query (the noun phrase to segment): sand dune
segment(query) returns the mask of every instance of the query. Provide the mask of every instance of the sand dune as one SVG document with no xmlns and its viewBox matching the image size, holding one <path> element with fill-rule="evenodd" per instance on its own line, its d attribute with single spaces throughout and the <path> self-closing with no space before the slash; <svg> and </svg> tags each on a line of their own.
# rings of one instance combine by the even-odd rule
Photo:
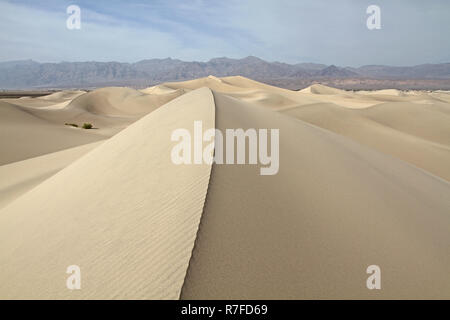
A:
<svg viewBox="0 0 450 320">
<path fill-rule="evenodd" d="M 69 110 L 71 108 L 81 109 L 97 115 L 120 116 L 124 116 L 143 115 L 155 110 L 158 107 L 183 94 L 183 92 L 177 91 L 171 92 L 164 94 L 151 95 L 129 88 L 124 88 L 112 87 L 99 89 L 80 96 L 72 101 L 68 106 Z"/>
<path fill-rule="evenodd" d="M 398 103 L 388 103 L 365 109 L 354 110 L 345 108 L 329 103 L 316 103 L 308 106 L 304 106 L 283 111 L 284 113 L 347 137 L 365 145 L 408 162 L 450 181 L 450 166 L 446 165 L 450 162 L 450 129 L 447 124 L 450 120 L 447 115 L 436 110 L 431 110 L 421 105 Z"/>
<path fill-rule="evenodd" d="M 324 95 L 337 94 L 345 95 L 349 94 L 346 91 L 334 88 L 319 84 L 314 84 L 304 89 L 300 90 L 301 93 L 320 94 Z"/>
<path fill-rule="evenodd" d="M 333 88 L 318 84 L 314 84 L 314 85 L 299 91 L 300 96 L 304 96 L 311 97 L 317 102 L 322 102 L 333 103 L 342 107 L 353 109 L 358 109 L 367 108 L 376 105 L 381 102 L 370 95 L 357 95 L 356 93 Z"/>
<path fill-rule="evenodd" d="M 62 91 L 53 93 L 48 95 L 37 97 L 23 97 L 16 99 L 3 99 L 3 101 L 26 107 L 30 107 L 39 108 L 41 107 L 46 108 L 56 105 L 62 104 L 66 102 L 69 102 L 75 98 L 87 92 L 79 90 L 74 91 L 70 90 L 64 90 Z"/>
<path fill-rule="evenodd" d="M 257 104 L 279 110 L 288 107 L 304 105 L 319 102 L 331 102 L 347 108 L 366 108 L 381 103 L 380 101 L 368 95 L 363 96 L 337 89 L 317 84 L 303 90 L 298 91 L 294 91 L 275 87 L 239 76 L 225 77 L 219 81 L 214 77 L 210 77 L 182 82 L 168 83 L 164 85 L 173 88 L 182 88 L 197 89 L 205 86 L 217 92 L 232 95 L 247 101 L 252 101 Z M 260 96 L 265 95 L 264 99 L 258 99 L 258 95 Z"/>
<path fill-rule="evenodd" d="M 87 93 L 80 91 L 64 91 L 38 98 L 14 99 L 6 99 L 0 100 L 0 146 L 2 150 L 0 157 L 0 165 L 22 160 L 100 140 L 111 137 L 135 121 L 159 107 L 185 93 L 181 90 L 162 94 L 146 94 L 130 88 L 103 88 Z M 84 130 L 66 126 L 65 123 L 75 123 L 81 127 L 84 123 L 92 123 L 96 130 Z"/>
<path fill-rule="evenodd" d="M 211 92 L 207 89 L 200 89 L 166 105 L 131 126 L 41 184 L 2 210 L 0 216 L 0 298 L 7 298 L 131 298 L 135 299 L 178 298 L 193 246 L 208 184 L 211 165 L 177 166 L 170 161 L 171 146 L 168 142 L 172 130 L 180 127 L 191 128 L 194 120 L 202 120 L 205 129 L 214 127 L 214 104 Z M 85 272 L 82 291 L 71 291 L 66 288 L 64 279 L 66 267 L 74 264 L 79 265 Z"/>
<path fill-rule="evenodd" d="M 223 81 L 222 79 L 213 76 L 209 76 L 205 78 L 179 82 L 169 82 L 164 84 L 164 86 L 169 88 L 176 89 L 185 89 L 194 90 L 199 88 L 206 87 L 221 92 L 236 92 L 245 91 L 248 89 L 233 85 Z"/>
<path fill-rule="evenodd" d="M 146 94 L 153 94 L 162 95 L 170 93 L 173 93 L 177 91 L 182 94 L 187 92 L 190 90 L 182 89 L 173 89 L 168 87 L 164 85 L 158 85 L 156 86 L 155 86 L 140 90 L 139 91 Z"/>
<path fill-rule="evenodd" d="M 406 95 L 399 90 L 395 89 L 384 89 L 382 90 L 377 90 L 370 92 L 365 93 L 368 94 L 387 95 L 398 96 L 404 96 Z"/>
<path fill-rule="evenodd" d="M 259 176 L 257 166 L 213 165 L 206 202 L 195 247 L 181 297 L 187 299 L 288 299 L 311 298 L 439 298 L 450 297 L 450 281 L 447 276 L 450 263 L 448 252 L 450 218 L 448 214 L 450 206 L 450 184 L 397 160 L 374 151 L 327 131 L 273 112 L 241 103 L 216 93 L 216 128 L 280 128 L 280 172 L 273 176 Z M 385 287 L 378 293 L 365 289 L 365 267 L 377 263 L 385 272 Z"/>
<path fill-rule="evenodd" d="M 450 179 L 449 166 L 445 165 L 448 158 L 450 129 L 448 125 L 448 117 L 450 106 L 445 100 L 449 95 L 445 93 L 433 94 L 425 92 L 404 92 L 393 89 L 368 92 L 348 92 L 318 84 L 297 92 L 271 86 L 238 76 L 221 78 L 222 83 L 211 77 L 185 82 L 173 83 L 169 85 L 177 88 L 186 87 L 196 89 L 204 85 L 214 90 L 257 105 L 280 111 L 351 138 L 357 141 L 411 163 L 440 176 L 446 179 Z"/>
<path fill-rule="evenodd" d="M 86 93 L 86 91 L 78 90 L 64 90 L 66 91 L 62 91 L 58 92 L 38 98 L 38 99 L 47 100 L 71 100 L 77 97 Z"/>
<path fill-rule="evenodd" d="M 208 299 L 395 298 L 450 298 L 450 257 L 448 253 L 450 220 L 450 95 L 445 92 L 407 92 L 392 90 L 369 92 L 349 92 L 317 84 L 299 92 L 282 89 L 241 77 L 210 77 L 190 81 L 166 83 L 141 90 L 126 88 L 105 88 L 87 92 L 62 92 L 39 98 L 9 99 L 0 100 L 0 165 L 0 298 L 121 299 Z M 259 165 L 174 165 L 169 157 L 173 146 L 170 136 L 174 129 L 185 128 L 192 132 L 195 120 L 202 120 L 204 129 L 271 128 L 280 129 L 280 163 L 278 175 L 260 176 Z M 75 264 L 82 269 L 82 290 L 66 289 L 66 267 Z M 366 268 L 374 263 L 382 269 L 382 290 L 368 290 Z M 65 122 L 91 122 L 99 129 L 85 130 L 64 126 Z"/>
<path fill-rule="evenodd" d="M 0 166 L 0 195 L 0 209 L 23 194 L 32 189 L 85 154 L 101 144 L 102 142 L 100 141 L 71 148 L 37 157 Z"/>
<path fill-rule="evenodd" d="M 0 101 L 0 148 L 2 151 L 0 155 L 0 165 L 22 160 L 34 157 L 72 147 L 105 139 L 105 137 L 93 131 L 83 131 L 68 127 L 63 124 L 57 125 L 41 118 L 37 117 L 15 105 Z"/>
</svg>

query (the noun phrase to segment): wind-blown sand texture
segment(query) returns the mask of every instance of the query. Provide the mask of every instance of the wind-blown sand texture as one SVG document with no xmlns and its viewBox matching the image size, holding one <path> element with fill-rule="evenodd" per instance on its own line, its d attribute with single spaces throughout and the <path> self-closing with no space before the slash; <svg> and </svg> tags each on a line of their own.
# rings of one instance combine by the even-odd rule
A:
<svg viewBox="0 0 450 320">
<path fill-rule="evenodd" d="M 190 81 L 166 83 L 146 89 L 106 88 L 87 92 L 77 91 L 59 92 L 41 98 L 0 99 L 0 298 L 73 299 L 329 299 L 333 298 L 388 299 L 450 299 L 450 93 L 386 90 L 367 92 L 345 91 L 317 84 L 300 91 L 284 90 L 241 77 L 209 77 Z M 195 120 L 203 121 L 203 129 L 280 129 L 280 163 L 278 175 L 260 176 L 259 165 L 176 165 L 171 162 L 171 134 L 174 129 L 185 128 L 192 131 Z M 80 265 L 82 278 L 81 290 L 66 289 L 66 268 L 70 265 Z M 381 266 L 382 290 L 368 290 L 366 268 L 373 264 Z M 98 129 L 86 130 L 63 124 L 91 122 Z"/>
</svg>

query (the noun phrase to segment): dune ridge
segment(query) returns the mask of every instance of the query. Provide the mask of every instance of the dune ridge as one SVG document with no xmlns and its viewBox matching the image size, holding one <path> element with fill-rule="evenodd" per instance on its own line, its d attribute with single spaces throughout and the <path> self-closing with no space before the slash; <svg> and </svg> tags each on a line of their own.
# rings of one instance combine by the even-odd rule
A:
<svg viewBox="0 0 450 320">
<path fill-rule="evenodd" d="M 1 147 L 6 151 L 5 163 L 0 163 L 0 284 L 0 298 L 119 299 L 353 299 L 448 299 L 450 295 L 449 267 L 450 187 L 450 98 L 447 92 L 403 92 L 392 90 L 373 92 L 351 92 L 319 85 L 300 91 L 282 89 L 241 77 L 210 77 L 188 81 L 166 83 L 140 90 L 125 88 L 105 88 L 87 92 L 63 92 L 36 100 L 32 98 L 0 100 Z M 203 129 L 280 129 L 280 169 L 276 176 L 260 176 L 260 165 L 176 165 L 169 159 L 174 142 L 169 138 L 174 129 L 185 128 L 192 133 L 194 121 L 203 121 Z M 70 291 L 65 286 L 67 265 L 80 265 L 82 273 L 82 290 Z M 366 290 L 367 265 L 378 264 L 382 271 L 382 290 Z M 89 130 L 64 126 L 63 122 L 92 122 L 99 129 Z"/>
<path fill-rule="evenodd" d="M 218 93 L 214 93 L 216 104 L 216 127 L 222 130 L 226 128 L 265 128 L 273 126 L 280 128 L 280 172 L 273 176 L 259 176 L 257 166 L 213 165 L 202 221 L 181 295 L 181 299 L 260 299 L 407 298 L 448 298 L 450 294 L 450 282 L 446 276 L 450 260 L 447 254 L 450 199 L 446 195 L 450 194 L 450 184 L 403 162 L 372 150 L 325 130 L 274 112 L 240 102 Z M 383 291 L 376 292 L 365 289 L 366 267 L 373 264 L 380 265 L 385 274 Z"/>
<path fill-rule="evenodd" d="M 5 299 L 29 298 L 93 299 L 177 299 L 179 295 L 195 237 L 210 175 L 211 165 L 177 166 L 170 161 L 170 147 L 167 140 L 173 129 L 181 127 L 191 128 L 193 120 L 202 120 L 205 128 L 214 127 L 214 104 L 211 92 L 205 88 L 185 95 L 143 118 L 56 174 L 1 210 L 0 219 L 0 298 Z M 83 273 L 82 290 L 70 291 L 65 286 L 66 268 L 72 264 L 79 265 Z M 52 200 L 46 197 L 51 194 Z"/>
</svg>

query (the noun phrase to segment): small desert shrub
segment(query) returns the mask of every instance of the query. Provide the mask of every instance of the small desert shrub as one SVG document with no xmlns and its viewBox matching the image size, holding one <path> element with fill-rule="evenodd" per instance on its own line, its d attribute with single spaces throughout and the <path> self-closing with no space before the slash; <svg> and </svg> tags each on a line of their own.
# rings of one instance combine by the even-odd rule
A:
<svg viewBox="0 0 450 320">
<path fill-rule="evenodd" d="M 78 125 L 74 123 L 65 123 L 65 125 L 74 127 L 78 128 Z"/>
<path fill-rule="evenodd" d="M 93 127 L 94 126 L 90 123 L 84 123 L 82 127 L 84 129 L 92 129 Z"/>
</svg>

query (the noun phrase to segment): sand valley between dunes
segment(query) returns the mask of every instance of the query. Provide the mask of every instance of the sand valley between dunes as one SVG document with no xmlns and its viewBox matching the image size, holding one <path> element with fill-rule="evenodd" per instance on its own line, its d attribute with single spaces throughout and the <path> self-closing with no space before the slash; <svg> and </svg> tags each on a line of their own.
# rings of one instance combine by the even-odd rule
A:
<svg viewBox="0 0 450 320">
<path fill-rule="evenodd" d="M 384 299 L 450 299 L 450 93 L 443 91 L 345 91 L 317 84 L 299 91 L 282 89 L 237 76 L 220 78 L 210 76 L 202 79 L 166 83 L 141 90 L 117 87 L 86 91 L 63 91 L 40 97 L 0 98 L 0 299 L 331 299 L 335 298 Z M 192 129 L 193 121 L 202 121 L 204 128 L 280 129 L 279 172 L 271 176 L 259 175 L 259 166 L 215 164 L 177 165 L 171 161 L 171 132 L 178 128 Z M 70 265 L 81 266 L 82 290 L 67 290 L 65 269 Z M 368 290 L 366 268 L 374 263 L 382 269 L 382 290 Z M 83 123 L 93 123 L 94 129 L 82 129 Z"/>
</svg>

